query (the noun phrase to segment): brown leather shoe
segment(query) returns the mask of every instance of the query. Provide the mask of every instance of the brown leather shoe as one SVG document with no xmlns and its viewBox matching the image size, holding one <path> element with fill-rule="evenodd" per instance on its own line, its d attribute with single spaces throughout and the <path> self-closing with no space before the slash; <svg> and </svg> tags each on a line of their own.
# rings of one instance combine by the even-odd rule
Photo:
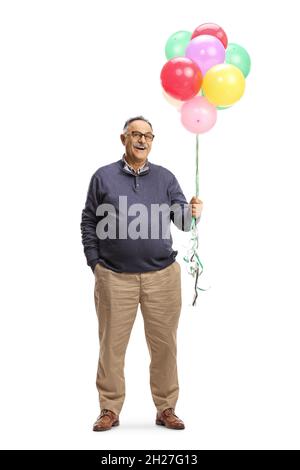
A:
<svg viewBox="0 0 300 470">
<path fill-rule="evenodd" d="M 178 418 L 178 417 L 174 412 L 174 408 L 168 408 L 161 412 L 157 412 L 156 420 L 156 424 L 164 426 L 171 429 L 183 429 L 186 427 L 185 426 L 182 420 Z"/>
<path fill-rule="evenodd" d="M 107 409 L 103 409 L 97 419 L 93 426 L 93 431 L 105 431 L 111 429 L 112 426 L 118 426 L 119 424 L 119 416 L 117 415 L 112 411 Z"/>
</svg>

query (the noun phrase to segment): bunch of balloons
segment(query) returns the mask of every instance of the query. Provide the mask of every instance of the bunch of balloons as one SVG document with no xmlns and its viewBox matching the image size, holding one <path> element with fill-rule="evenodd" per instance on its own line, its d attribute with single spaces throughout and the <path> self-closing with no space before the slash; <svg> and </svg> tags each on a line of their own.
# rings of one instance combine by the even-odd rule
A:
<svg viewBox="0 0 300 470">
<path fill-rule="evenodd" d="M 192 133 L 199 134 L 209 131 L 217 121 L 217 111 L 230 107 L 243 96 L 245 89 L 245 80 L 250 71 L 251 61 L 248 52 L 241 46 L 235 43 L 229 43 L 225 32 L 219 25 L 212 23 L 205 23 L 197 27 L 193 33 L 182 31 L 176 32 L 169 37 L 165 46 L 165 52 L 167 60 L 161 71 L 160 77 L 164 95 L 168 102 L 176 107 L 180 113 L 183 126 Z"/>
<path fill-rule="evenodd" d="M 161 71 L 160 77 L 164 95 L 168 102 L 177 108 L 180 113 L 183 126 L 189 131 L 196 134 L 196 197 L 199 193 L 199 135 L 210 130 L 217 121 L 217 111 L 229 108 L 243 96 L 245 89 L 245 80 L 250 71 L 251 61 L 248 52 L 241 46 L 235 43 L 229 43 L 225 32 L 219 25 L 212 23 L 205 23 L 197 27 L 193 33 L 185 31 L 178 31 L 170 36 L 165 46 L 165 52 L 167 60 Z M 198 280 L 203 271 L 203 266 L 198 253 L 198 232 L 195 217 L 192 217 L 190 246 L 183 260 L 188 263 L 189 273 L 195 278 L 193 306 L 195 306 L 199 290 L 208 290 L 198 287 Z"/>
</svg>

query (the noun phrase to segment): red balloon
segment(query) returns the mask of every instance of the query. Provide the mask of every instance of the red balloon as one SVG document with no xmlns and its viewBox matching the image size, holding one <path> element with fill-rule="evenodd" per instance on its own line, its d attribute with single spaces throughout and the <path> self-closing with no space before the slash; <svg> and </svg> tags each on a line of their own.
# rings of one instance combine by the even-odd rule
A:
<svg viewBox="0 0 300 470">
<path fill-rule="evenodd" d="M 163 89 L 174 98 L 184 101 L 188 100 L 197 95 L 201 87 L 203 78 L 200 70 L 197 65 L 190 59 L 186 57 L 176 57 L 169 60 L 162 68 L 160 76 Z"/>
<path fill-rule="evenodd" d="M 227 36 L 225 32 L 221 27 L 216 24 L 212 23 L 206 23 L 197 27 L 193 33 L 191 37 L 191 40 L 196 37 L 200 35 L 209 35 L 214 36 L 220 40 L 223 44 L 225 49 L 227 48 L 228 42 Z"/>
</svg>

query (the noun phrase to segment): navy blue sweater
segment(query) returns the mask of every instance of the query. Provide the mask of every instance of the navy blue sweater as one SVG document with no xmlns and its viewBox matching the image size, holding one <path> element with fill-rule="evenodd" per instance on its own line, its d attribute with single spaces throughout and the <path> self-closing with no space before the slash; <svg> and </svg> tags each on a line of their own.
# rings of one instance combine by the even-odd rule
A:
<svg viewBox="0 0 300 470">
<path fill-rule="evenodd" d="M 169 208 L 175 203 L 179 209 L 175 211 L 169 210 L 167 222 L 170 229 L 170 220 L 181 230 L 189 231 L 191 227 L 192 216 L 190 207 L 174 174 L 162 166 L 149 162 L 147 170 L 137 174 L 125 168 L 123 158 L 110 164 L 101 167 L 93 174 L 89 186 L 85 206 L 82 212 L 81 226 L 82 242 L 87 263 L 94 271 L 95 264 L 100 263 L 107 268 L 117 272 L 144 272 L 162 269 L 174 262 L 178 252 L 173 250 L 172 245 L 173 241 L 171 233 L 167 239 L 162 237 L 161 216 L 159 220 L 159 238 L 151 238 L 151 204 L 167 204 Z M 141 237 L 134 239 L 127 235 L 126 238 L 119 237 L 119 222 L 121 216 L 119 210 L 119 196 L 127 196 L 127 207 L 139 203 L 147 207 L 148 211 L 147 222 L 148 231 L 147 238 Z M 98 206 L 106 203 L 113 204 L 115 213 L 110 219 L 116 223 L 116 236 L 104 239 L 96 231 L 97 224 L 107 216 L 108 212 L 99 214 L 97 210 Z M 135 213 L 134 217 L 127 214 L 127 227 L 140 213 Z M 201 216 L 196 219 L 197 224 Z"/>
</svg>

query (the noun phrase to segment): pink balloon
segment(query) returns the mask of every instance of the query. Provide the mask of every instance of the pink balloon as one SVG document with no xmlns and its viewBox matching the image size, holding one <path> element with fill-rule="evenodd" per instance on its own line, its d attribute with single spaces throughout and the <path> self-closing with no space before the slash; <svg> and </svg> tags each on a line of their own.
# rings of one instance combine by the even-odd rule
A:
<svg viewBox="0 0 300 470">
<path fill-rule="evenodd" d="M 209 35 L 199 35 L 192 39 L 189 43 L 187 47 L 184 55 L 197 64 L 201 71 L 203 76 L 212 66 L 222 63 L 224 63 L 225 59 L 226 52 L 224 46 L 221 41 L 217 38 L 213 36 Z"/>
<path fill-rule="evenodd" d="M 193 133 L 200 134 L 209 131 L 213 127 L 216 122 L 217 116 L 217 112 L 216 107 L 212 104 L 203 96 L 196 96 L 189 100 L 184 102 L 181 108 L 181 121 L 184 127 L 189 131 Z"/>
</svg>

